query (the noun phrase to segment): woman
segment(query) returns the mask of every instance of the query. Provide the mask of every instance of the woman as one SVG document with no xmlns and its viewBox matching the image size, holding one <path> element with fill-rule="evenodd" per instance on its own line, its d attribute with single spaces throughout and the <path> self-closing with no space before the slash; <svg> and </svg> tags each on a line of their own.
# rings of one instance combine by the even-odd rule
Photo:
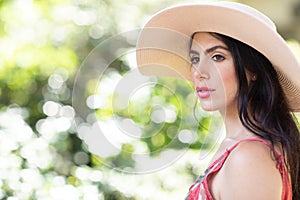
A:
<svg viewBox="0 0 300 200">
<path fill-rule="evenodd" d="M 147 75 L 178 76 L 192 81 L 200 101 L 201 107 L 207 111 L 219 111 L 223 118 L 226 129 L 226 135 L 209 166 L 190 188 L 186 199 L 202 199 L 231 200 L 238 199 L 273 200 L 277 199 L 292 200 L 300 199 L 300 136 L 296 120 L 291 112 L 300 110 L 300 82 L 298 78 L 300 71 L 300 64 L 277 31 L 271 20 L 261 13 L 254 9 L 245 5 L 231 2 L 218 2 L 206 4 L 182 5 L 164 10 L 155 15 L 147 22 L 140 35 L 137 46 L 137 61 L 141 72 Z"/>
</svg>

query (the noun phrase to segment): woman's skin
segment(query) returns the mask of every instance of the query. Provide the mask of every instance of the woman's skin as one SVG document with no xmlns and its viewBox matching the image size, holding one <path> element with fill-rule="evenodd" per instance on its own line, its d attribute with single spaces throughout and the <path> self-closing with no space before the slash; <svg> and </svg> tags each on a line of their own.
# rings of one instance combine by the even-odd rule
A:
<svg viewBox="0 0 300 200">
<path fill-rule="evenodd" d="M 191 47 L 190 54 L 192 65 L 191 75 L 202 108 L 206 111 L 219 111 L 223 118 L 226 130 L 226 135 L 212 161 L 216 159 L 237 142 L 244 139 L 257 137 L 243 126 L 238 116 L 237 85 L 233 57 L 225 44 L 210 33 L 200 32 L 195 34 Z M 261 142 L 244 142 L 239 145 L 228 157 L 224 165 L 218 173 L 209 178 L 210 190 L 216 200 L 280 200 L 282 191 L 282 181 L 280 173 L 276 167 L 276 163 L 270 152 L 270 148 Z M 252 79 L 249 74 L 247 79 Z"/>
</svg>

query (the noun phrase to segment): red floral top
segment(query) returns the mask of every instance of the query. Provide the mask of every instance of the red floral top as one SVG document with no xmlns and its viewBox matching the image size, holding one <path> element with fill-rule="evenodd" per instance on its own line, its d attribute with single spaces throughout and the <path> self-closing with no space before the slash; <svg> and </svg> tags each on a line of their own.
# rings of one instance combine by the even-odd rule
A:
<svg viewBox="0 0 300 200">
<path fill-rule="evenodd" d="M 210 192 L 208 185 L 208 176 L 209 176 L 218 172 L 222 167 L 226 160 L 228 156 L 241 142 L 252 141 L 256 141 L 261 142 L 265 144 L 270 147 L 270 144 L 264 140 L 257 138 L 251 138 L 249 139 L 241 140 L 229 149 L 226 150 L 224 154 L 223 154 L 216 160 L 202 173 L 191 187 L 190 186 L 189 192 L 185 200 L 215 200 Z M 282 196 L 282 200 L 292 200 L 292 189 L 288 174 L 287 169 L 285 165 L 283 156 L 281 155 L 276 151 L 275 150 L 275 155 L 277 159 L 277 161 L 276 168 L 279 170 L 282 177 L 283 185 Z"/>
</svg>

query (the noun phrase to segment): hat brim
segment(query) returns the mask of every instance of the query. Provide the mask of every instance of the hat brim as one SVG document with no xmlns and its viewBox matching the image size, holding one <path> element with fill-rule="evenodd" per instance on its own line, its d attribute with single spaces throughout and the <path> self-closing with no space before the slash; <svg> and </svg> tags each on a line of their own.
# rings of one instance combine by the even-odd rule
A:
<svg viewBox="0 0 300 200">
<path fill-rule="evenodd" d="M 275 26 L 269 18 L 251 7 L 242 4 L 230 2 L 216 2 L 214 3 L 181 5 L 163 10 L 152 17 L 145 25 L 138 38 L 137 49 L 136 53 L 138 66 L 142 74 L 146 75 L 167 76 L 175 76 L 190 80 L 190 65 L 188 56 L 190 39 L 193 33 L 198 32 L 214 32 L 226 35 L 243 42 L 254 48 L 260 52 L 271 61 L 279 76 L 279 79 L 292 111 L 300 111 L 300 81 L 299 77 L 300 71 L 300 65 L 296 57 L 283 38 L 277 32 Z"/>
</svg>

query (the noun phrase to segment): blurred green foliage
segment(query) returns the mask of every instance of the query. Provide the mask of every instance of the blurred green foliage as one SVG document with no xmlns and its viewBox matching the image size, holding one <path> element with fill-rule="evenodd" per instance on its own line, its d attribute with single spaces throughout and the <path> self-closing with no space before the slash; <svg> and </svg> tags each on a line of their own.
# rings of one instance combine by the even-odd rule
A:
<svg viewBox="0 0 300 200">
<path fill-rule="evenodd" d="M 134 1 L 58 0 L 45 1 L 35 0 L 2 0 L 0 4 L 0 105 L 1 114 L 0 133 L 2 139 L 0 152 L 0 160 L 8 163 L 0 168 L 0 199 L 59 199 L 64 196 L 73 199 L 136 199 L 144 193 L 125 192 L 109 181 L 115 177 L 125 178 L 129 176 L 116 171 L 112 173 L 110 167 L 105 166 L 106 162 L 122 168 L 134 167 L 135 163 L 131 156 L 136 149 L 135 145 L 130 143 L 122 143 L 120 153 L 106 158 L 102 158 L 89 152 L 87 147 L 76 134 L 76 111 L 72 106 L 72 90 L 77 71 L 80 65 L 92 50 L 102 41 L 117 33 L 136 28 L 146 21 L 146 13 L 152 13 L 161 8 L 171 4 L 171 2 L 158 2 Z M 151 109 L 151 105 L 141 102 L 137 105 L 135 101 L 129 105 L 130 114 L 124 110 L 112 110 L 112 106 L 95 110 L 98 120 L 105 120 L 116 114 L 120 119 L 132 118 L 141 128 L 148 130 L 143 134 L 151 134 L 152 129 L 156 127 L 155 123 L 146 128 L 147 123 L 151 123 L 149 116 L 145 115 L 144 110 Z M 171 133 L 167 135 L 163 133 L 173 128 L 175 130 L 182 117 L 192 113 L 178 113 L 177 118 L 171 123 L 167 123 L 159 133 L 150 137 L 144 137 L 141 142 L 148 148 L 147 152 L 156 152 L 156 150 L 165 148 L 174 139 Z M 162 102 L 166 105 L 172 105 L 181 110 L 179 102 L 185 101 L 186 96 L 185 89 L 178 85 L 181 94 L 176 97 L 163 88 L 158 86 L 153 89 L 150 99 L 163 96 Z M 131 70 L 125 58 L 118 58 L 109 66 L 122 76 Z M 94 94 L 99 80 L 88 77 L 84 81 L 83 90 L 85 90 L 84 104 L 87 97 Z M 103 56 L 107 57 L 114 56 L 115 52 L 110 52 L 109 47 Z M 179 141 L 168 148 L 180 148 Z M 159 182 L 161 180 L 157 177 L 151 181 Z M 194 176 L 191 171 L 185 170 L 187 174 Z M 108 101 L 112 100 L 113 96 L 108 96 Z M 189 128 L 186 123 L 183 128 Z M 136 182 L 142 181 L 136 177 Z M 198 142 L 195 147 L 200 147 Z"/>
<path fill-rule="evenodd" d="M 193 149 L 206 151 L 212 148 L 211 143 L 219 135 L 218 129 L 221 122 L 219 116 L 207 115 L 196 109 L 195 100 L 190 83 L 173 79 L 158 79 L 157 83 L 148 88 L 149 93 L 146 98 L 136 98 L 131 100 L 126 108 L 113 107 L 111 102 L 119 97 L 100 89 L 106 80 L 114 81 L 130 72 L 131 68 L 127 56 L 119 57 L 109 64 L 110 70 L 102 77 L 93 77 L 91 73 L 77 82 L 83 93 L 75 98 L 84 105 L 82 111 L 76 109 L 72 103 L 72 92 L 80 65 L 98 44 L 121 32 L 126 32 L 141 26 L 151 14 L 167 6 L 183 1 L 96 0 L 0 0 L 0 199 L 109 199 L 170 199 L 182 197 L 199 172 L 199 164 Z M 113 118 L 120 123 L 130 119 L 133 124 L 141 130 L 138 141 L 121 142 L 119 153 L 103 157 L 90 152 L 88 145 L 83 142 L 77 132 L 78 124 L 91 120 L 90 112 L 97 121 L 106 121 Z M 154 158 L 159 158 L 165 150 L 180 150 L 190 148 L 180 161 L 167 170 L 151 174 L 137 175 L 127 174 L 110 168 L 115 167 L 119 169 L 134 169 L 137 161 L 131 156 L 135 153 L 145 153 Z M 102 102 L 109 102 L 98 108 L 89 108 L 85 105 L 88 97 L 100 94 L 105 98 Z M 117 55 L 109 45 L 106 52 L 101 55 L 104 60 Z M 195 138 L 187 141 L 178 137 L 181 130 L 183 134 L 192 134 Z M 161 112 L 169 114 L 164 121 L 159 118 Z M 99 56 L 92 61 L 98 64 Z M 157 112 L 158 116 L 150 115 Z"/>
</svg>

